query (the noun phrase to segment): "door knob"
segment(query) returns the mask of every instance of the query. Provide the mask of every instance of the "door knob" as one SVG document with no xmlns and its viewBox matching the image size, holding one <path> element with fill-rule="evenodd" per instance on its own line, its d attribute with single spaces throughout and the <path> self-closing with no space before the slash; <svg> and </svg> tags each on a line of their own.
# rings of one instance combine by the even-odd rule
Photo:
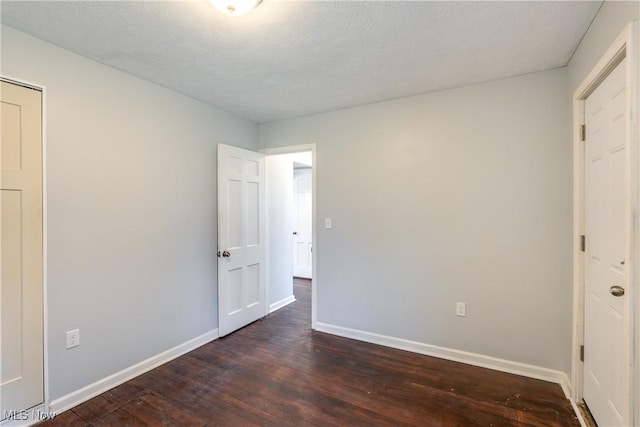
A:
<svg viewBox="0 0 640 427">
<path fill-rule="evenodd" d="M 231 253 L 230 255 L 230 252 L 225 250 L 224 252 L 223 250 L 222 256 L 225 257 L 230 257 Z"/>
<path fill-rule="evenodd" d="M 609 291 L 613 296 L 620 297 L 624 295 L 626 293 L 625 292 L 624 288 L 618 285 L 614 285 L 610 287 Z"/>
<path fill-rule="evenodd" d="M 295 232 L 294 230 L 293 235 L 297 235 L 298 234 L 296 230 Z"/>
</svg>

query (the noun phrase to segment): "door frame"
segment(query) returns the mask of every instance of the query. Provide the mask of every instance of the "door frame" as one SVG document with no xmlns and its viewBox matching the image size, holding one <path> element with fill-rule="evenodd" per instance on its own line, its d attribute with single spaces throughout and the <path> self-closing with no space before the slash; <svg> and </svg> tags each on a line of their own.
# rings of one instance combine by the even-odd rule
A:
<svg viewBox="0 0 640 427">
<path fill-rule="evenodd" d="M 317 217 L 316 213 L 317 209 L 317 168 L 316 143 L 309 143 L 307 144 L 294 145 L 260 149 L 259 152 L 268 156 L 272 155 L 291 154 L 311 151 L 312 155 L 312 242 L 314 250 L 312 252 L 312 280 L 313 282 L 312 289 L 311 327 L 315 330 L 317 321 L 317 290 L 318 286 L 317 263 Z M 266 286 L 267 300 L 268 302 L 270 284 L 267 273 Z M 267 270 L 269 267 L 269 255 L 267 250 Z"/>
<path fill-rule="evenodd" d="M 640 405 L 634 405 L 634 398 L 640 394 L 640 330 L 635 326 L 639 318 L 640 296 L 639 278 L 640 270 L 640 223 L 638 216 L 640 205 L 640 186 L 638 182 L 640 167 L 638 143 L 638 70 L 637 22 L 633 21 L 627 25 L 575 91 L 573 97 L 573 117 L 572 122 L 573 142 L 573 299 L 571 401 L 575 405 L 583 400 L 583 384 L 584 366 L 580 359 L 580 348 L 584 343 L 584 330 L 585 258 L 581 248 L 581 238 L 585 229 L 585 198 L 584 143 L 581 139 L 581 127 L 584 123 L 585 100 L 624 58 L 628 58 L 626 78 L 630 116 L 625 131 L 625 137 L 631 162 L 626 178 L 630 186 L 629 200 L 626 206 L 628 216 L 631 220 L 627 226 L 630 231 L 630 239 L 626 247 L 627 270 L 625 287 L 629 296 L 626 307 L 628 318 L 626 338 L 628 345 L 628 361 L 631 377 L 627 392 L 628 406 L 627 418 L 633 426 L 640 421 Z"/>
<path fill-rule="evenodd" d="M 43 404 L 34 408 L 30 408 L 30 416 L 39 411 L 48 414 L 50 411 L 49 376 L 48 332 L 48 233 L 47 172 L 47 90 L 46 86 L 39 83 L 31 82 L 4 74 L 0 74 L 0 80 L 9 83 L 40 91 L 42 99 L 41 125 L 42 161 L 42 273 L 43 323 Z M 12 425 L 6 422 L 1 425 Z"/>
</svg>

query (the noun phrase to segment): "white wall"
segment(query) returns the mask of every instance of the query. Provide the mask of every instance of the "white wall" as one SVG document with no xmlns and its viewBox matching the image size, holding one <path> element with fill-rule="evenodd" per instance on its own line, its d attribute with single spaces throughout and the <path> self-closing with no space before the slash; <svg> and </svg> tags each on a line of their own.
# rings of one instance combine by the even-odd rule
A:
<svg viewBox="0 0 640 427">
<path fill-rule="evenodd" d="M 216 142 L 256 149 L 257 124 L 97 63 L 3 26 L 1 30 L 1 74 L 46 86 L 46 109 L 48 244 L 48 303 L 50 398 L 55 399 L 186 341 L 217 328 L 216 229 Z M 65 330 L 80 328 L 81 346 L 65 351 Z"/>
<path fill-rule="evenodd" d="M 260 125 L 260 146 L 264 148 L 315 142 L 317 146 L 317 209 L 319 225 L 325 217 L 333 217 L 333 229 L 319 228 L 315 247 L 318 273 L 317 314 L 319 322 L 517 361 L 568 372 L 570 368 L 571 279 L 570 218 L 569 119 L 566 69 L 562 69 L 290 120 Z M 467 302 L 467 318 L 455 317 L 455 302 Z"/>
<path fill-rule="evenodd" d="M 266 156 L 266 176 L 268 223 L 268 265 L 269 305 L 275 304 L 293 296 L 293 242 L 292 238 L 293 224 L 293 158 L 291 154 Z"/>
</svg>

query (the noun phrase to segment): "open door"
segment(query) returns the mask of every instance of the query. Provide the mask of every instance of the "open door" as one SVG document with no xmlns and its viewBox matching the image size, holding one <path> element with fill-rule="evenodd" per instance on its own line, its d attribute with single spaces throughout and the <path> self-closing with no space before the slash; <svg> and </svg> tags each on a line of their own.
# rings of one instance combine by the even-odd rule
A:
<svg viewBox="0 0 640 427">
<path fill-rule="evenodd" d="M 218 293 L 219 335 L 224 336 L 266 315 L 265 268 L 266 249 L 265 240 L 265 163 L 263 154 L 225 145 L 218 144 Z"/>
</svg>

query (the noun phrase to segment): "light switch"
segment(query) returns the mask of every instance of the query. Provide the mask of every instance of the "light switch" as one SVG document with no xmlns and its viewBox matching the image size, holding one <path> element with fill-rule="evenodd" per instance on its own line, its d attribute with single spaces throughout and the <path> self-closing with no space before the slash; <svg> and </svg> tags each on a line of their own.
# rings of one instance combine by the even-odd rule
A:
<svg viewBox="0 0 640 427">
<path fill-rule="evenodd" d="M 325 228 L 327 229 L 331 229 L 332 227 L 332 219 L 330 218 L 325 218 Z"/>
</svg>

